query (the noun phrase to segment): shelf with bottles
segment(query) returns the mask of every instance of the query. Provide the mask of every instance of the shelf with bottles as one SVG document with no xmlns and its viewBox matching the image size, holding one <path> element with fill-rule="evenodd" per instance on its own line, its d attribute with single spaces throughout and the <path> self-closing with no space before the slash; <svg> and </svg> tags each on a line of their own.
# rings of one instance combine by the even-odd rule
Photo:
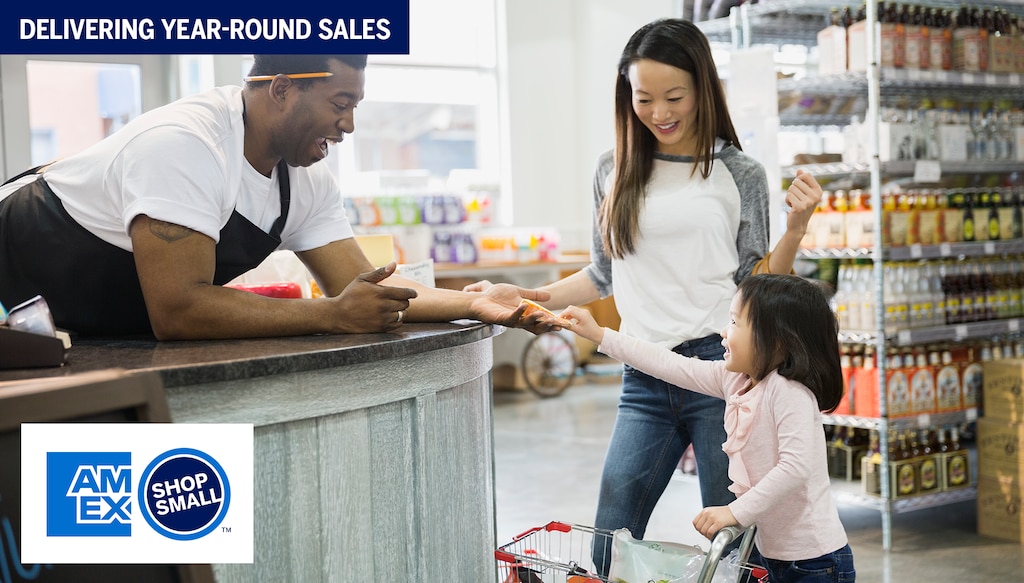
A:
<svg viewBox="0 0 1024 583">
<path fill-rule="evenodd" d="M 882 313 L 886 342 L 899 346 L 941 342 L 956 342 L 1020 334 L 1024 321 L 1024 256 L 1018 255 L 960 257 L 935 261 L 892 261 L 883 263 Z M 878 301 L 874 267 L 870 259 L 841 259 L 838 266 L 833 301 L 840 324 L 840 340 L 848 344 L 877 344 L 876 315 Z"/>
<path fill-rule="evenodd" d="M 833 12 L 841 20 L 846 17 L 845 28 L 865 19 L 864 9 L 857 9 L 864 4 L 853 0 L 762 0 L 758 2 L 745 2 L 734 8 L 735 17 L 726 17 L 696 23 L 712 43 L 726 43 L 735 42 L 736 28 L 749 28 L 750 39 L 746 39 L 748 45 L 763 44 L 798 44 L 813 47 L 818 41 L 818 33 L 825 27 L 831 24 Z M 922 0 L 911 4 L 925 8 L 934 8 L 940 11 L 952 11 L 964 5 L 958 0 Z M 987 7 L 1007 10 L 1011 16 L 1022 12 L 1022 4 L 1014 0 L 996 0 L 984 3 Z M 978 20 L 984 19 L 984 12 L 978 12 Z M 881 16 L 879 20 L 888 20 L 888 16 Z M 907 16 L 913 19 L 912 12 Z M 844 8 L 848 14 L 844 17 Z"/>
<path fill-rule="evenodd" d="M 984 92 L 988 96 L 1018 97 L 1023 76 L 1021 72 L 981 72 L 909 69 L 882 66 L 880 70 L 880 92 L 883 97 L 933 95 L 936 91 L 945 92 L 968 90 Z M 868 82 L 866 72 L 846 72 L 778 79 L 776 89 L 781 94 L 791 93 L 805 95 L 850 96 L 861 95 L 867 91 Z"/>
<path fill-rule="evenodd" d="M 888 463 L 889 498 L 904 511 L 975 498 L 976 466 L 970 445 L 961 441 L 960 430 L 969 426 L 960 422 L 952 421 L 911 428 L 887 428 L 887 451 L 882 454 L 878 428 L 853 428 L 838 426 L 826 426 L 826 433 L 829 471 L 835 485 L 841 486 L 835 491 L 847 500 L 862 505 L 873 506 L 881 503 L 881 463 Z"/>
<path fill-rule="evenodd" d="M 885 423 L 894 428 L 920 428 L 943 423 L 971 422 L 978 418 L 983 380 L 984 363 L 1013 357 L 1018 349 L 1024 354 L 1024 342 L 1019 337 L 1002 341 L 980 341 L 968 344 L 950 342 L 921 344 L 902 347 L 887 346 L 883 379 L 875 356 L 877 346 L 870 344 L 843 345 L 840 350 L 845 391 L 843 398 L 834 412 L 825 416 L 825 422 L 835 425 L 878 430 L 883 424 L 879 386 L 884 379 L 886 388 L 885 407 Z"/>
<path fill-rule="evenodd" d="M 827 163 L 788 165 L 781 168 L 783 179 L 793 179 L 799 170 L 807 171 L 817 177 L 846 177 L 859 175 L 866 176 L 871 172 L 868 164 L 861 162 L 831 162 Z M 968 174 L 972 173 L 991 174 L 1004 174 L 1024 170 L 1024 162 L 1013 160 L 973 160 L 967 161 L 940 161 L 940 167 L 943 174 Z M 880 162 L 880 174 L 888 176 L 912 176 L 916 174 L 918 161 L 914 160 Z"/>
<path fill-rule="evenodd" d="M 894 182 L 887 184 L 882 194 L 881 233 L 884 259 L 916 259 L 1017 253 L 1024 238 L 1024 186 L 1001 186 L 1020 176 L 992 174 L 983 179 L 981 175 L 974 175 L 975 182 L 995 184 L 991 186 L 961 187 L 919 187 L 913 184 L 903 186 Z M 820 205 L 809 220 L 806 232 L 800 244 L 802 256 L 806 258 L 859 257 L 875 246 L 878 215 L 872 208 L 868 191 L 862 188 L 834 188 L 824 179 L 826 185 Z M 963 183 L 968 181 L 967 177 L 955 178 L 950 181 Z M 837 184 L 857 184 L 846 180 Z"/>
</svg>

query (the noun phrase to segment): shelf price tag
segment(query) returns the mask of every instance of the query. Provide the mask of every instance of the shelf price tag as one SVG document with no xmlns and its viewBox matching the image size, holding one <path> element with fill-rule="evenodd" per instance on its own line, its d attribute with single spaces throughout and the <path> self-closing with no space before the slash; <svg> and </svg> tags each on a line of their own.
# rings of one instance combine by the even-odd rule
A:
<svg viewBox="0 0 1024 583">
<path fill-rule="evenodd" d="M 911 257 L 917 259 L 922 257 L 922 248 L 920 244 L 912 244 L 910 247 L 910 253 Z"/>
<path fill-rule="evenodd" d="M 965 418 L 967 422 L 972 422 L 977 420 L 978 416 L 978 412 L 977 408 L 969 408 L 965 410 Z"/>
<path fill-rule="evenodd" d="M 968 333 L 968 328 L 964 325 L 957 325 L 954 330 L 954 334 L 955 340 L 961 340 L 967 337 Z"/>
<path fill-rule="evenodd" d="M 961 73 L 961 83 L 969 85 L 975 82 L 973 73 Z"/>
<path fill-rule="evenodd" d="M 919 160 L 915 162 L 914 171 L 914 181 L 918 183 L 935 183 L 940 181 L 941 177 L 941 165 L 939 161 L 935 160 Z"/>
<path fill-rule="evenodd" d="M 996 85 L 997 81 L 997 76 L 992 73 L 987 73 L 984 77 L 984 83 L 987 85 Z"/>
<path fill-rule="evenodd" d="M 1007 321 L 1008 332 L 1018 332 L 1020 329 L 1020 319 L 1012 319 Z"/>
<path fill-rule="evenodd" d="M 931 426 L 930 414 L 921 414 L 917 416 L 918 428 L 925 428 Z"/>
<path fill-rule="evenodd" d="M 1012 73 L 1008 75 L 1008 86 L 1019 86 L 1021 83 L 1021 75 L 1018 73 Z"/>
<path fill-rule="evenodd" d="M 994 253 L 995 251 L 995 243 L 991 242 L 986 242 L 984 245 L 984 251 L 986 255 L 990 255 Z"/>
<path fill-rule="evenodd" d="M 942 243 L 939 245 L 941 257 L 947 257 L 951 255 L 952 248 L 950 243 Z"/>
</svg>

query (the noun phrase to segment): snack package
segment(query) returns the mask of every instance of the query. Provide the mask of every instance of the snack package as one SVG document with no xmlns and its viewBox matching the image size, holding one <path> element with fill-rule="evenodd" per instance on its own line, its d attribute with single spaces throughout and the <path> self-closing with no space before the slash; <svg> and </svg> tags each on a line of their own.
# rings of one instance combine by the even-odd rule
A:
<svg viewBox="0 0 1024 583">
<path fill-rule="evenodd" d="M 521 305 L 526 303 L 527 307 L 523 314 L 524 317 L 529 315 L 537 311 L 540 311 L 545 313 L 555 320 L 555 323 L 561 327 L 570 328 L 572 323 L 537 303 L 527 299 L 521 299 Z"/>
</svg>

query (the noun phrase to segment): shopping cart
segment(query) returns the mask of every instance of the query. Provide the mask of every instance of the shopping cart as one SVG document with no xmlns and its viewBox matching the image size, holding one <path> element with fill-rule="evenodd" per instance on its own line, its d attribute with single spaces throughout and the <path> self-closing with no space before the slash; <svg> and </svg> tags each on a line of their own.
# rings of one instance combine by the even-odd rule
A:
<svg viewBox="0 0 1024 583">
<path fill-rule="evenodd" d="M 533 528 L 517 536 L 510 542 L 497 548 L 495 552 L 499 573 L 499 583 L 611 583 L 610 579 L 597 575 L 590 561 L 591 547 L 595 540 L 610 547 L 613 531 L 554 521 L 542 526 Z M 746 529 L 727 527 L 717 534 L 711 544 L 695 583 L 711 583 L 727 547 L 742 536 L 738 550 L 740 572 L 736 583 L 749 582 L 767 582 L 767 575 L 759 566 L 746 563 L 752 549 L 755 526 Z M 670 583 L 683 583 L 680 579 Z"/>
</svg>

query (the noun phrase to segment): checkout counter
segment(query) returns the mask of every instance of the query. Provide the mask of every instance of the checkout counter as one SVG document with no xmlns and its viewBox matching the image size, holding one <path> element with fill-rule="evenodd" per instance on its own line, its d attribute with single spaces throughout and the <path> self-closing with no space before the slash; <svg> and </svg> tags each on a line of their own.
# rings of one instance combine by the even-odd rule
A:
<svg viewBox="0 0 1024 583">
<path fill-rule="evenodd" d="M 493 335 L 502 328 L 473 322 L 441 324 L 407 324 L 398 333 L 213 341 L 163 342 L 142 339 L 76 340 L 63 367 L 0 371 L 0 381 L 72 375 L 111 368 L 158 373 L 164 385 L 172 421 L 189 423 L 254 423 L 255 563 L 213 565 L 218 583 L 267 581 L 496 581 L 491 369 Z"/>
</svg>

